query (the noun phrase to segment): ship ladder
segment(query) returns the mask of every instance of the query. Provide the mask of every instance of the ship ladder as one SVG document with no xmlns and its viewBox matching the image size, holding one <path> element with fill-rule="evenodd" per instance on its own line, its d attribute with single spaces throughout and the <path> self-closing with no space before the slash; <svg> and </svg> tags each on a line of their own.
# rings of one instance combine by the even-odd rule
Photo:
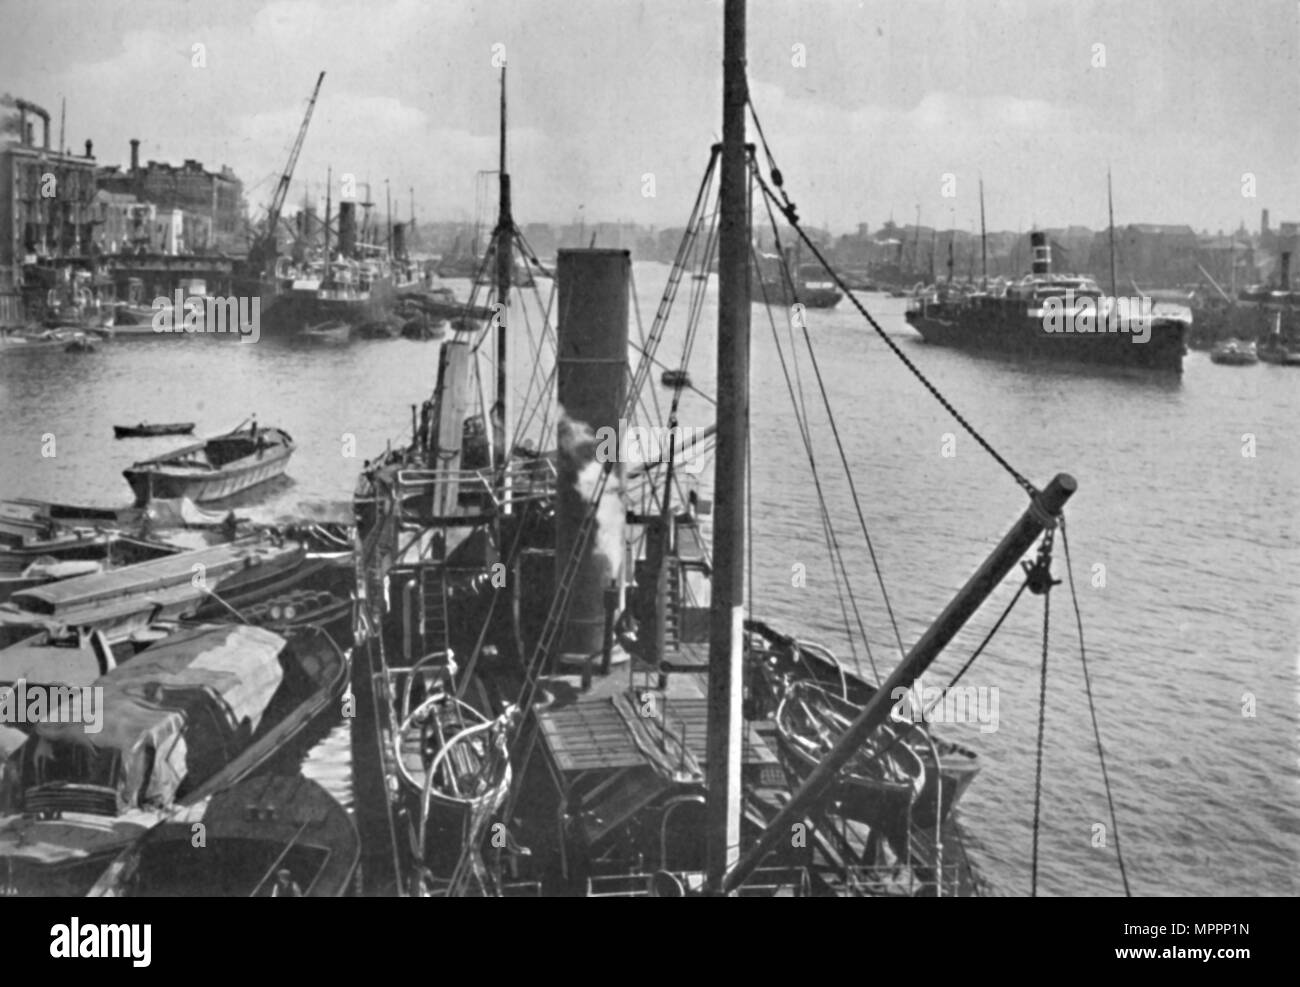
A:
<svg viewBox="0 0 1300 987">
<path fill-rule="evenodd" d="M 419 628 L 422 644 L 422 654 L 427 655 L 437 652 L 449 651 L 448 628 L 448 593 L 446 569 L 444 565 L 422 567 L 419 574 L 421 603 L 419 622 Z"/>
</svg>

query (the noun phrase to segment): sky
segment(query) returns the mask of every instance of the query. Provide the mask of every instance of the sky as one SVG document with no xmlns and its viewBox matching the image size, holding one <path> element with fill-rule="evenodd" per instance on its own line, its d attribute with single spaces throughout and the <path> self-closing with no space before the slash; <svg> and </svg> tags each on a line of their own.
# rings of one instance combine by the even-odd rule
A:
<svg viewBox="0 0 1300 987">
<path fill-rule="evenodd" d="M 630 221 L 662 227 L 683 225 L 720 124 L 722 5 L 718 0 L 0 0 L 0 91 L 44 105 L 57 121 L 66 98 L 66 144 L 79 153 L 89 137 L 102 164 L 128 163 L 130 137 L 141 138 L 141 158 L 231 166 L 244 180 L 251 203 L 264 206 L 286 161 L 318 72 L 327 72 L 289 200 L 323 196 L 327 173 L 354 176 L 383 207 L 386 178 L 404 219 L 413 187 L 418 219 L 475 219 L 477 172 L 496 167 L 498 62 L 509 63 L 510 169 L 517 222 Z M 750 0 L 748 52 L 751 94 L 788 188 L 806 222 L 843 232 L 890 219 L 949 228 L 979 229 L 978 178 L 983 177 L 989 229 L 1106 225 L 1106 171 L 1113 173 L 1116 222 L 1189 223 L 1212 231 L 1257 226 L 1264 207 L 1275 222 L 1300 219 L 1300 5 L 1294 0 L 1073 0 Z"/>
</svg>

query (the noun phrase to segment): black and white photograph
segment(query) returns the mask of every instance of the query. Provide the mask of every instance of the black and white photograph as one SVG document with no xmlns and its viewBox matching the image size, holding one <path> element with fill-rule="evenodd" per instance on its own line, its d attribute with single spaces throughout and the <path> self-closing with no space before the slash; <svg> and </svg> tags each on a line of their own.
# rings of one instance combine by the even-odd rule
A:
<svg viewBox="0 0 1300 987">
<path fill-rule="evenodd" d="M 1300 894 L 1300 8 L 1291 0 L 482 0 L 0 0 L 0 898 L 455 897 L 963 897 L 1116 899 L 1088 938 L 1099 962 L 1250 963 L 1249 913 L 1206 900 Z M 29 947 L 38 954 L 147 967 L 173 905 L 63 902 Z"/>
</svg>

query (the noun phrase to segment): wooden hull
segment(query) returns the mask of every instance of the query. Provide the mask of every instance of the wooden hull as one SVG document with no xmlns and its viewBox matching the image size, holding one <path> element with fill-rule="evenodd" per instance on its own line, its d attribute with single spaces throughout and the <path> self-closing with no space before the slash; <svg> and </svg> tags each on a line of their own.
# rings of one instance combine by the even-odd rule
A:
<svg viewBox="0 0 1300 987">
<path fill-rule="evenodd" d="M 895 783 L 849 776 L 834 784 L 826 802 L 839 816 L 860 822 L 891 836 L 906 833 L 914 792 L 912 784 L 901 782 Z M 795 748 L 785 735 L 778 733 L 778 755 L 794 789 L 807 778 L 818 762 Z"/>
<path fill-rule="evenodd" d="M 912 726 L 903 733 L 904 741 L 918 757 L 925 769 L 925 783 L 912 808 L 912 822 L 925 828 L 948 819 L 982 767 L 974 750 L 939 737 L 919 726 Z M 748 621 L 747 629 L 785 654 L 794 654 L 788 649 L 797 648 L 798 658 L 777 668 L 779 676 L 795 678 L 806 677 L 835 693 L 847 693 L 846 715 L 853 715 L 876 694 L 877 688 L 851 673 L 841 670 L 814 651 L 801 647 L 793 640 L 758 621 Z M 932 750 L 926 736 L 935 743 Z"/>
<path fill-rule="evenodd" d="M 187 498 L 196 503 L 222 500 L 283 475 L 295 447 L 288 435 L 277 429 L 265 429 L 260 434 L 270 443 L 264 448 L 250 450 L 248 454 L 213 465 L 196 462 L 223 443 L 248 441 L 249 432 L 232 433 L 184 448 L 166 456 L 138 463 L 123 473 L 136 496 L 136 506 L 143 507 L 153 498 Z"/>
<path fill-rule="evenodd" d="M 1216 364 L 1230 366 L 1248 366 L 1257 364 L 1259 362 L 1257 357 L 1252 354 L 1240 353 L 1211 353 L 1211 361 Z"/>
<path fill-rule="evenodd" d="M 34 810 L 23 816 L 0 816 L 0 872 L 14 875 L 5 893 L 24 896 L 113 895 L 132 892 L 118 889 L 124 852 L 132 853 L 139 840 L 154 828 L 198 810 L 201 821 L 203 802 L 250 779 L 338 700 L 348 680 L 349 662 L 333 641 L 309 629 L 294 633 L 286 658 L 285 676 L 252 738 L 219 769 L 205 779 L 186 784 L 173 805 L 132 809 L 116 817 L 98 808 L 107 790 L 95 785 L 67 786 L 40 804 L 40 812 L 57 814 L 63 820 L 50 823 Z M 339 888 L 327 893 L 343 893 L 356 861 L 348 867 L 348 878 L 336 877 L 322 882 L 321 888 Z M 184 843 L 192 863 L 204 855 L 192 852 L 192 823 L 184 824 Z M 244 802 L 235 802 L 235 807 L 242 813 Z M 191 890 L 176 893 L 202 893 Z"/>
<path fill-rule="evenodd" d="M 151 831 L 113 864 L 89 894 L 95 897 L 143 896 L 152 897 L 277 897 L 341 897 L 350 892 L 360 861 L 360 837 L 346 810 L 317 783 L 299 776 L 263 775 L 237 784 Z M 204 851 L 195 853 L 192 842 L 195 825 L 204 826 Z M 288 872 L 283 883 L 276 876 L 282 871 Z"/>
<path fill-rule="evenodd" d="M 865 747 L 831 787 L 825 806 L 844 818 L 861 822 L 892 838 L 905 838 L 913 818 L 913 807 L 924 787 L 924 766 L 913 749 L 886 724 L 876 735 L 871 748 Z M 834 698 L 820 687 L 806 681 L 794 684 L 787 692 L 776 717 L 778 757 L 794 788 L 802 784 L 819 764 L 827 739 L 840 734 L 838 718 L 854 708 L 845 702 L 845 710 L 831 709 L 825 700 Z"/>
</svg>

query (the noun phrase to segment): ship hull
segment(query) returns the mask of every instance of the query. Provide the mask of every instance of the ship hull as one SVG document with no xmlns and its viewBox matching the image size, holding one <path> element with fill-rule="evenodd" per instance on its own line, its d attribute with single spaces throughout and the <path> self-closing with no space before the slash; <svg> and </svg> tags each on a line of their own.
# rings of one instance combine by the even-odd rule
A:
<svg viewBox="0 0 1300 987">
<path fill-rule="evenodd" d="M 905 319 L 929 344 L 950 347 L 994 356 L 1121 367 L 1180 374 L 1186 347 L 1187 322 L 1183 319 L 1154 317 L 1151 321 L 1150 336 L 1145 343 L 1129 332 L 1093 332 L 1051 333 L 1045 330 L 1042 317 L 1031 316 L 1022 303 L 1000 299 L 986 299 L 980 304 L 957 306 L 935 305 L 909 311 Z"/>
<path fill-rule="evenodd" d="M 210 477 L 177 476 L 155 471 L 123 471 L 137 499 L 137 505 L 158 498 L 188 498 L 196 503 L 222 500 L 284 475 L 290 453 L 285 452 L 268 458 L 262 462 Z"/>
<path fill-rule="evenodd" d="M 183 448 L 167 455 L 136 464 L 122 473 L 136 494 L 136 507 L 143 507 L 155 498 L 187 498 L 196 503 L 224 499 L 278 477 L 284 473 L 295 446 L 286 433 L 277 429 L 266 429 L 256 438 L 257 433 L 249 431 L 231 433 Z"/>
<path fill-rule="evenodd" d="M 384 318 L 392 309 L 396 294 L 390 281 L 378 279 L 364 298 L 332 298 L 317 290 L 282 289 L 274 298 L 263 313 L 263 335 L 279 335 L 296 334 L 309 327 L 332 321 L 341 321 L 355 326 Z"/>
<path fill-rule="evenodd" d="M 816 287 L 805 285 L 798 286 L 796 297 L 789 284 L 783 280 L 771 279 L 761 279 L 754 277 L 751 281 L 751 300 L 755 303 L 763 304 L 790 305 L 798 302 L 809 308 L 832 308 L 843 298 L 842 294 L 834 288 Z"/>
</svg>

